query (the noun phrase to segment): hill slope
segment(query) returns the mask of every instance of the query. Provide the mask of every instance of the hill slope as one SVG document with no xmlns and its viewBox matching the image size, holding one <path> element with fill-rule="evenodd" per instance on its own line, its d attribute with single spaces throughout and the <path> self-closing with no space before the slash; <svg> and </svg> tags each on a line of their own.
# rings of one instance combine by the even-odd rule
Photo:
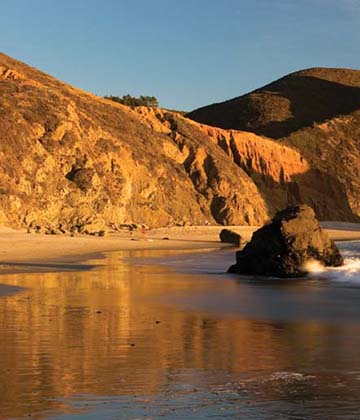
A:
<svg viewBox="0 0 360 420">
<path fill-rule="evenodd" d="M 210 105 L 191 112 L 187 116 L 193 120 L 222 128 L 244 130 L 279 140 L 283 144 L 296 148 L 309 163 L 312 168 L 328 175 L 330 180 L 337 180 L 344 186 L 349 203 L 354 213 L 360 214 L 360 184 L 358 167 L 360 160 L 360 70 L 315 68 L 293 73 L 258 90 L 222 103 Z"/>
<path fill-rule="evenodd" d="M 346 115 L 360 108 L 360 70 L 334 69 L 314 68 L 293 73 L 251 93 L 220 103 L 209 105 L 190 112 L 187 116 L 196 121 L 206 124 L 227 129 L 233 129 L 249 131 L 272 138 L 282 138 L 301 128 L 310 127 L 315 123 L 320 123 L 341 115 Z"/>
<path fill-rule="evenodd" d="M 260 224 L 269 218 L 274 212 L 288 203 L 300 199 L 315 206 L 318 216 L 327 219 L 353 220 L 354 216 L 348 204 L 342 185 L 318 169 L 314 176 L 314 170 L 304 156 L 293 148 L 253 134 L 212 128 L 189 120 L 176 113 L 158 109 L 138 108 L 134 110 L 76 89 L 5 55 L 0 55 L 0 223 L 17 227 L 26 226 L 39 230 L 94 232 L 101 230 L 105 225 L 115 227 L 122 223 L 143 223 L 154 226 L 181 223 L 203 224 L 206 219 L 211 223 L 230 224 Z"/>
</svg>

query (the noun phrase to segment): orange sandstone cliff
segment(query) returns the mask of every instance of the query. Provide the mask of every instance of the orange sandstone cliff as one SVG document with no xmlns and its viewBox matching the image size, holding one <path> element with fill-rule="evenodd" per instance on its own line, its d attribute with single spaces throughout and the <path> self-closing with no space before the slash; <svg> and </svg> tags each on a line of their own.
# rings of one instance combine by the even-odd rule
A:
<svg viewBox="0 0 360 420">
<path fill-rule="evenodd" d="M 342 182 L 319 165 L 314 164 L 312 157 L 289 144 L 281 143 L 256 134 L 207 126 L 190 120 L 178 113 L 157 109 L 140 107 L 132 109 L 74 88 L 5 55 L 0 55 L 0 223 L 14 227 L 25 227 L 39 231 L 61 232 L 76 231 L 93 234 L 109 227 L 116 228 L 121 224 L 142 223 L 152 226 L 159 226 L 177 223 L 203 224 L 205 220 L 221 224 L 260 224 L 267 220 L 274 212 L 287 204 L 301 201 L 312 205 L 322 219 L 355 220 L 347 199 L 347 192 Z"/>
<path fill-rule="evenodd" d="M 187 116 L 195 121 L 227 129 L 245 130 L 276 140 L 279 145 L 288 146 L 298 151 L 309 164 L 309 169 L 299 183 L 299 177 L 293 177 L 291 189 L 299 201 L 311 204 L 320 218 L 337 218 L 341 220 L 350 220 L 349 205 L 355 221 L 360 213 L 360 179 L 359 174 L 360 152 L 359 142 L 360 136 L 360 70 L 328 68 L 313 68 L 296 72 L 282 78 L 268 85 L 247 94 L 224 102 L 210 105 L 191 112 Z M 329 209 L 324 208 L 326 197 L 320 198 L 318 192 L 327 197 L 333 196 L 337 199 L 327 203 Z"/>
</svg>

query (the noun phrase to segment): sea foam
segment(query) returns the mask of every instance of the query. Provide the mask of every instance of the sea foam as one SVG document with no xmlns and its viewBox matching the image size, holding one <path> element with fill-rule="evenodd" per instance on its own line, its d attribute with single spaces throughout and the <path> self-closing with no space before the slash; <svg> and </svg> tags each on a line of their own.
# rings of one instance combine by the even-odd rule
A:
<svg viewBox="0 0 360 420">
<path fill-rule="evenodd" d="M 332 281 L 343 282 L 348 282 L 355 283 L 360 285 L 360 258 L 356 257 L 351 257 L 347 258 L 344 258 L 344 265 L 340 267 L 325 267 L 317 261 L 309 261 L 305 266 L 306 270 L 311 274 L 316 275 L 316 277 L 321 278 Z"/>
</svg>

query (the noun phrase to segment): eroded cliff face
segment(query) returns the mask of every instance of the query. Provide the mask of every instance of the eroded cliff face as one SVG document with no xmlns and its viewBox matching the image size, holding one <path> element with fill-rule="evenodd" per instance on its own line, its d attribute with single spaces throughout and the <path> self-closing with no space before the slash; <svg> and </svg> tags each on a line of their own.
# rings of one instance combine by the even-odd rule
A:
<svg viewBox="0 0 360 420">
<path fill-rule="evenodd" d="M 310 204 L 320 218 L 336 218 L 340 220 L 357 220 L 356 215 L 360 215 L 360 189 L 359 172 L 360 150 L 359 146 L 360 130 L 360 71 L 351 69 L 313 68 L 288 75 L 268 85 L 242 96 L 224 102 L 203 107 L 188 114 L 188 117 L 200 122 L 229 129 L 245 130 L 277 140 L 280 144 L 296 149 L 309 164 L 309 170 L 302 176 L 293 176 L 291 180 L 292 185 L 290 189 L 296 196 L 298 201 Z M 326 209 L 325 203 L 332 208 Z"/>
<path fill-rule="evenodd" d="M 123 223 L 143 223 L 153 226 L 181 223 L 203 224 L 206 219 L 210 222 L 252 224 L 262 223 L 268 216 L 266 204 L 251 179 L 233 162 L 225 162 L 221 149 L 209 143 L 205 135 L 194 140 L 191 132 L 185 137 L 175 139 L 177 130 L 169 128 L 173 120 L 162 122 L 155 114 L 160 116 L 162 110 L 151 110 L 155 115 L 145 122 L 140 114 L 125 107 L 72 88 L 34 69 L 1 55 L 0 88 L 1 141 L 0 158 L 1 169 L 0 182 L 1 219 L 12 226 L 51 227 L 56 231 L 77 230 L 90 233 L 99 230 L 103 225 L 114 226 Z"/>
<path fill-rule="evenodd" d="M 158 109 L 138 108 L 134 110 L 76 89 L 0 53 L 0 224 L 57 232 L 75 231 L 93 233 L 109 227 L 115 228 L 124 223 L 144 223 L 151 226 L 158 226 L 179 223 L 203 224 L 207 219 L 210 223 L 231 224 L 261 224 L 286 203 L 293 200 L 314 201 L 320 212 L 329 207 L 328 219 L 338 218 L 339 203 L 335 210 L 328 206 L 329 201 L 311 180 L 304 180 L 312 170 L 307 160 L 290 147 L 253 134 L 212 128 L 193 122 L 176 113 Z M 342 219 L 349 220 L 351 213 L 342 208 Z"/>
<path fill-rule="evenodd" d="M 318 217 L 322 220 L 338 220 L 357 221 L 357 217 L 350 206 L 346 190 L 340 178 L 335 177 L 324 168 L 316 162 L 316 155 L 302 154 L 298 149 L 262 136 L 247 132 L 223 129 L 200 124 L 183 117 L 179 114 L 159 110 L 155 111 L 144 108 L 137 108 L 135 112 L 140 114 L 142 121 L 156 130 L 167 133 L 180 147 L 183 151 L 196 150 L 195 155 L 201 156 L 201 150 L 197 145 L 200 138 L 205 146 L 205 150 L 210 150 L 210 143 L 221 149 L 228 159 L 223 159 L 225 166 L 221 166 L 221 173 L 227 173 L 227 169 L 232 168 L 233 163 L 242 170 L 256 187 L 266 206 L 268 215 L 273 215 L 279 210 L 291 205 L 304 203 L 313 207 Z M 251 191 L 249 185 L 244 183 L 244 177 L 238 182 L 242 191 Z M 203 172 L 199 170 L 195 174 L 189 173 L 199 182 L 203 177 Z M 256 211 L 258 203 L 254 201 L 247 209 L 253 207 Z M 225 223 L 234 224 L 230 217 Z M 203 166 L 198 162 L 197 167 Z"/>
</svg>

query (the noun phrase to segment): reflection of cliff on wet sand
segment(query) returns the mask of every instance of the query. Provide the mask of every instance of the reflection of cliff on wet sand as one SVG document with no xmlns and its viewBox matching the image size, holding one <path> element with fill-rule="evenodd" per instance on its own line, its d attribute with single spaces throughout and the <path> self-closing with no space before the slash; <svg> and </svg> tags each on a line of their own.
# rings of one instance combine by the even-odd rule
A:
<svg viewBox="0 0 360 420">
<path fill-rule="evenodd" d="M 80 394 L 107 395 L 143 395 L 158 394 L 169 381 L 169 373 L 177 369 L 193 369 L 201 371 L 224 371 L 237 373 L 285 370 L 300 366 L 305 369 L 313 365 L 327 352 L 329 335 L 336 329 L 338 334 L 360 336 L 348 326 L 332 327 L 314 323 L 294 324 L 255 321 L 210 315 L 195 311 L 185 311 L 159 303 L 158 296 L 190 296 L 195 293 L 224 291 L 231 294 L 238 286 L 232 279 L 213 280 L 208 278 L 175 274 L 162 267 L 127 265 L 124 261 L 125 253 L 115 253 L 107 256 L 106 264 L 89 272 L 66 272 L 60 273 L 3 275 L 2 283 L 25 287 L 23 293 L 1 299 L 0 314 L 0 370 L 2 374 L 0 389 L 0 417 L 6 419 L 53 409 L 66 410 L 55 398 L 68 397 Z M 348 350 L 337 346 L 337 352 L 329 355 L 328 366 L 335 367 L 344 362 L 343 353 Z"/>
</svg>

